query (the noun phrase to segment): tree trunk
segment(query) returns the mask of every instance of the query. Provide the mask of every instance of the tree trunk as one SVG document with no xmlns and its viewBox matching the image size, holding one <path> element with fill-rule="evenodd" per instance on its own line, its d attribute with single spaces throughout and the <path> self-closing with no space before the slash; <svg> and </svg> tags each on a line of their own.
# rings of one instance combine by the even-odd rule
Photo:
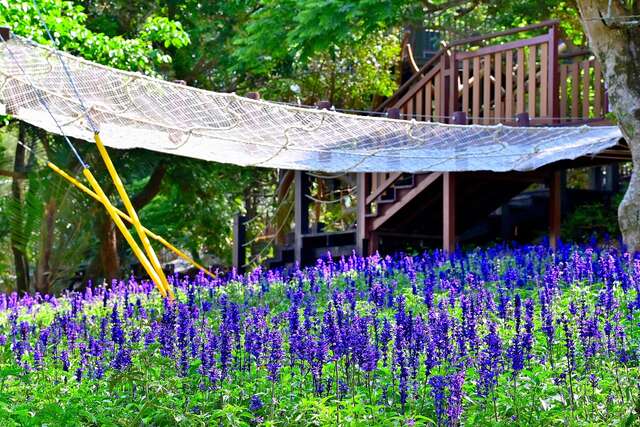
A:
<svg viewBox="0 0 640 427">
<path fill-rule="evenodd" d="M 43 295 L 51 293 L 51 283 L 52 273 L 50 267 L 50 260 L 53 249 L 54 237 L 55 215 L 57 210 L 57 206 L 55 198 L 51 197 L 45 206 L 41 231 L 40 259 L 38 263 L 35 284 L 36 291 Z"/>
<path fill-rule="evenodd" d="M 16 217 L 13 219 L 14 223 L 11 228 L 11 244 L 14 260 L 14 265 L 16 277 L 16 288 L 19 293 L 25 293 L 29 291 L 29 269 L 28 260 L 25 249 L 24 243 L 20 237 L 24 222 L 23 214 L 23 185 L 20 178 L 16 176 L 12 180 L 12 197 L 16 207 L 15 212 Z M 14 166 L 14 173 L 18 175 L 23 175 L 25 170 L 25 149 L 23 145 L 17 144 L 15 149 Z M 26 139 L 26 125 L 20 121 L 18 139 L 22 144 Z"/>
<path fill-rule="evenodd" d="M 111 218 L 104 214 L 104 220 L 100 227 L 100 236 L 101 240 L 100 249 L 99 260 L 101 264 L 101 269 L 105 279 L 108 281 L 118 277 L 120 272 L 120 257 L 118 251 L 118 236 L 116 227 Z"/>
<path fill-rule="evenodd" d="M 633 161 L 633 169 L 628 189 L 618 209 L 619 224 L 625 244 L 630 252 L 640 251 L 640 27 L 621 17 L 640 14 L 640 5 L 637 1 L 634 7 L 623 7 L 619 1 L 601 0 L 577 0 L 583 24 L 593 52 L 603 65 L 610 105 L 618 120 L 620 128 L 630 148 Z"/>
</svg>

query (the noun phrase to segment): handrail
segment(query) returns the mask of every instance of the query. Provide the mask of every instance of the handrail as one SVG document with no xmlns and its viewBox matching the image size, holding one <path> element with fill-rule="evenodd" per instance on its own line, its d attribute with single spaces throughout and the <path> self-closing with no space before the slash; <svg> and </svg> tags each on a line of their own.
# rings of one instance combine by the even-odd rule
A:
<svg viewBox="0 0 640 427">
<path fill-rule="evenodd" d="M 424 73 L 436 63 L 444 53 L 454 47 L 471 44 L 500 37 L 512 35 L 519 33 L 543 28 L 547 28 L 555 26 L 559 24 L 559 20 L 547 20 L 539 23 L 488 34 L 476 36 L 454 41 L 446 45 L 441 49 L 421 67 L 419 71 L 397 89 L 395 93 L 376 108 L 375 111 L 383 111 L 391 104 L 395 103 L 398 98 L 418 79 L 422 78 Z"/>
<path fill-rule="evenodd" d="M 503 31 L 492 33 L 485 35 L 480 35 L 467 38 L 455 41 L 449 44 L 449 47 L 454 47 L 463 45 L 467 44 L 471 44 L 500 37 L 507 36 L 519 33 L 533 30 L 542 28 L 546 28 L 554 26 L 559 24 L 559 20 L 547 20 L 536 24 L 532 24 L 527 26 L 515 28 Z"/>
<path fill-rule="evenodd" d="M 383 111 L 390 103 L 395 102 L 395 98 L 400 97 L 400 93 L 407 89 L 413 84 L 415 80 L 423 77 L 423 73 L 439 60 L 446 50 L 446 48 L 440 50 L 431 58 L 420 68 L 419 72 L 415 73 L 411 78 L 398 88 L 394 94 L 377 107 L 375 111 Z"/>
<path fill-rule="evenodd" d="M 456 54 L 456 58 L 460 60 L 473 58 L 474 57 L 512 50 L 528 46 L 534 46 L 550 42 L 548 35 L 542 35 L 528 39 L 518 40 L 498 45 L 484 47 L 477 50 L 466 52 L 461 52 Z"/>
</svg>

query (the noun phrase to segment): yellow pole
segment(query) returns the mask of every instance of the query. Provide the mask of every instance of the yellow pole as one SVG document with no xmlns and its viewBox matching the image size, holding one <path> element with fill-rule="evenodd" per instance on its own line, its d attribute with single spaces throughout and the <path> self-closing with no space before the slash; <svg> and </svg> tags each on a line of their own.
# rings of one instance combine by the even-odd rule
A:
<svg viewBox="0 0 640 427">
<path fill-rule="evenodd" d="M 156 285 L 163 297 L 167 296 L 167 291 L 163 288 L 162 283 L 158 277 L 155 270 L 130 233 L 120 217 L 117 214 L 115 209 L 108 199 L 106 195 L 88 168 L 83 169 L 83 174 L 89 182 L 100 200 L 116 225 L 127 241 L 134 253 L 141 263 L 143 267 Z"/>
<path fill-rule="evenodd" d="M 200 270 L 212 278 L 216 279 L 216 276 L 183 252 L 171 244 L 161 236 L 144 227 L 146 234 L 153 239 L 157 241 L 173 252 L 179 257 Z M 47 162 L 48 167 L 85 193 L 102 204 L 102 202 L 98 196 L 98 195 L 75 178 L 51 162 Z M 131 218 L 125 213 L 114 207 L 115 210 L 118 215 L 127 222 L 132 223 Z"/>
<path fill-rule="evenodd" d="M 138 234 L 149 260 L 161 282 L 173 300 L 174 294 L 170 287 L 162 269 L 160 263 L 139 219 L 120 178 L 98 133 L 94 133 L 94 138 L 96 145 L 120 196 L 127 212 L 132 221 L 132 223 Z"/>
</svg>

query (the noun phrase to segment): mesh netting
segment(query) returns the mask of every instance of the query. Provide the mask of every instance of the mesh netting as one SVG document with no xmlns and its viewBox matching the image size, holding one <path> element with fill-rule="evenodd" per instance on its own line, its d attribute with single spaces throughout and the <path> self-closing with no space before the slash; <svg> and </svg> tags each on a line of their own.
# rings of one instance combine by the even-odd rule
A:
<svg viewBox="0 0 640 427">
<path fill-rule="evenodd" d="M 324 110 L 314 110 L 249 99 L 230 94 L 210 92 L 103 66 L 61 53 L 92 121 L 97 125 L 105 145 L 122 149 L 139 148 L 225 163 L 300 170 L 372 172 L 398 171 L 405 172 L 490 170 L 494 171 L 531 170 L 552 162 L 596 153 L 617 144 L 622 135 L 617 127 L 521 127 L 468 125 L 462 126 L 350 115 Z M 14 36 L 10 41 L 0 44 L 0 102 L 17 118 L 54 133 L 61 133 L 43 106 L 44 101 L 68 135 L 88 141 L 93 141 L 93 133 L 80 102 L 54 50 Z"/>
</svg>

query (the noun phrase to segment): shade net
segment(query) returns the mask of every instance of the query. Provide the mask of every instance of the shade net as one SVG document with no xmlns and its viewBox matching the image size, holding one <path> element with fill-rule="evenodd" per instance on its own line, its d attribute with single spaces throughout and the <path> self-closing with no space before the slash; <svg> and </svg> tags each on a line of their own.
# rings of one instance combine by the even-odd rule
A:
<svg viewBox="0 0 640 427">
<path fill-rule="evenodd" d="M 451 125 L 439 123 L 401 120 L 345 114 L 332 111 L 303 108 L 241 97 L 234 94 L 210 92 L 100 65 L 59 51 L 70 75 L 70 80 L 55 50 L 15 36 L 0 45 L 0 100 L 7 112 L 24 121 L 53 133 L 62 133 L 45 108 L 47 106 L 67 135 L 87 141 L 93 141 L 92 120 L 99 131 L 105 145 L 120 149 L 142 148 L 159 152 L 236 165 L 333 172 L 350 171 L 354 172 L 499 171 L 523 171 L 535 169 L 549 163 L 597 153 L 617 144 L 622 135 L 617 127 L 522 127 L 471 125 Z"/>
</svg>

